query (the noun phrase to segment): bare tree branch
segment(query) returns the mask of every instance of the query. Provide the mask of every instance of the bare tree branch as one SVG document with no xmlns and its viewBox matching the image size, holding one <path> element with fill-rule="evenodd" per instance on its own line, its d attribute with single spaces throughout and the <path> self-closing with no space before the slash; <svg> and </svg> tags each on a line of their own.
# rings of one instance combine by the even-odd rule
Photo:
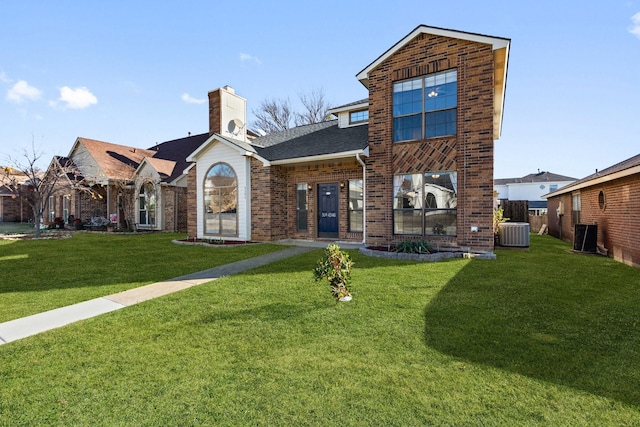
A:
<svg viewBox="0 0 640 427">
<path fill-rule="evenodd" d="M 255 127 L 262 130 L 267 133 L 271 133 L 289 129 L 291 126 L 292 118 L 292 112 L 289 100 L 275 99 L 262 101 L 258 110 L 253 110 L 253 113 L 256 117 Z"/>
<path fill-rule="evenodd" d="M 303 93 L 298 95 L 302 106 L 302 112 L 293 112 L 289 99 L 273 99 L 263 101 L 257 110 L 251 110 L 256 117 L 256 121 L 253 124 L 254 128 L 263 131 L 267 134 L 285 130 L 295 126 L 319 123 L 331 119 L 327 109 L 329 109 L 323 88 L 314 89 L 308 94 Z"/>
<path fill-rule="evenodd" d="M 62 186 L 67 186 L 92 193 L 91 189 L 85 185 L 84 179 L 79 173 L 73 162 L 64 157 L 55 156 L 46 171 L 41 170 L 37 165 L 44 154 L 36 150 L 33 141 L 30 150 L 24 149 L 21 158 L 7 157 L 8 165 L 0 169 L 0 185 L 4 186 L 12 195 L 24 201 L 32 209 L 35 237 L 40 237 L 40 226 L 43 218 L 43 214 L 50 196 Z"/>
<path fill-rule="evenodd" d="M 296 126 L 319 123 L 329 119 L 328 108 L 323 88 L 314 89 L 308 94 L 299 94 L 299 98 L 303 106 L 303 110 L 302 113 L 295 113 L 295 120 Z"/>
</svg>

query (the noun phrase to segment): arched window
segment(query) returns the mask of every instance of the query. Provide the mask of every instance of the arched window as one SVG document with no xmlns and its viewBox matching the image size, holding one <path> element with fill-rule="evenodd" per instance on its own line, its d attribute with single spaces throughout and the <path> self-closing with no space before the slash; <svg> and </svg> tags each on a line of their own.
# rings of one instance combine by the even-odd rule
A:
<svg viewBox="0 0 640 427">
<path fill-rule="evenodd" d="M 152 183 L 146 183 L 141 185 L 139 192 L 139 225 L 144 226 L 156 226 L 156 212 L 157 198 L 155 185 Z"/>
<path fill-rule="evenodd" d="M 234 171 L 229 165 L 222 163 L 218 163 L 210 168 L 205 178 L 204 185 L 204 233 L 211 235 L 224 235 L 233 236 L 237 235 L 237 208 L 238 204 L 237 183 L 237 177 Z"/>
<path fill-rule="evenodd" d="M 425 203 L 425 207 L 429 209 L 438 209 L 436 197 L 432 192 L 428 192 L 426 195 Z"/>
</svg>

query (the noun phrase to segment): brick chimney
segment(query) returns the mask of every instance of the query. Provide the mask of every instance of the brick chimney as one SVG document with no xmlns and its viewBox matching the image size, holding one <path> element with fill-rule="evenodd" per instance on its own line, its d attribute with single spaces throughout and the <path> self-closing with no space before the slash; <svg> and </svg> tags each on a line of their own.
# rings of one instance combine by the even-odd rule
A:
<svg viewBox="0 0 640 427">
<path fill-rule="evenodd" d="M 228 86 L 227 86 L 208 92 L 209 104 L 209 135 L 216 133 L 223 136 L 244 141 L 246 141 L 246 99 L 237 95 L 232 87 Z"/>
</svg>

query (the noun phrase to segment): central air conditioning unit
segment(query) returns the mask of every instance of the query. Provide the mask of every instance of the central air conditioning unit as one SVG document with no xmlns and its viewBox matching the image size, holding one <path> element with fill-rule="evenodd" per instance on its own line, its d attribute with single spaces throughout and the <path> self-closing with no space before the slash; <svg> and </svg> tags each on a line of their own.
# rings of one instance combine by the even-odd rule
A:
<svg viewBox="0 0 640 427">
<path fill-rule="evenodd" d="M 530 247 L 530 223 L 508 222 L 504 223 L 500 223 L 498 227 L 498 243 L 500 246 L 511 247 Z"/>
</svg>

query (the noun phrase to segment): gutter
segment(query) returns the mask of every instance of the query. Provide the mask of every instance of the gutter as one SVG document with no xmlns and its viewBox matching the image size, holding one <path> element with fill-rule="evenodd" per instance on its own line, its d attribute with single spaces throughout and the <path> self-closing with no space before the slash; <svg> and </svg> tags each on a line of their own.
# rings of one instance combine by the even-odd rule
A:
<svg viewBox="0 0 640 427">
<path fill-rule="evenodd" d="M 362 165 L 363 171 L 363 237 L 362 242 L 363 246 L 366 246 L 366 211 L 367 213 L 366 204 L 366 166 L 364 162 L 360 157 L 360 153 L 356 153 L 355 156 L 356 160 Z"/>
<path fill-rule="evenodd" d="M 617 172 L 599 176 L 595 176 L 591 178 L 574 184 L 570 184 L 555 191 L 541 196 L 548 199 L 548 198 L 557 196 L 596 185 L 605 183 L 614 180 L 624 178 L 631 175 L 640 174 L 640 164 Z"/>
</svg>

